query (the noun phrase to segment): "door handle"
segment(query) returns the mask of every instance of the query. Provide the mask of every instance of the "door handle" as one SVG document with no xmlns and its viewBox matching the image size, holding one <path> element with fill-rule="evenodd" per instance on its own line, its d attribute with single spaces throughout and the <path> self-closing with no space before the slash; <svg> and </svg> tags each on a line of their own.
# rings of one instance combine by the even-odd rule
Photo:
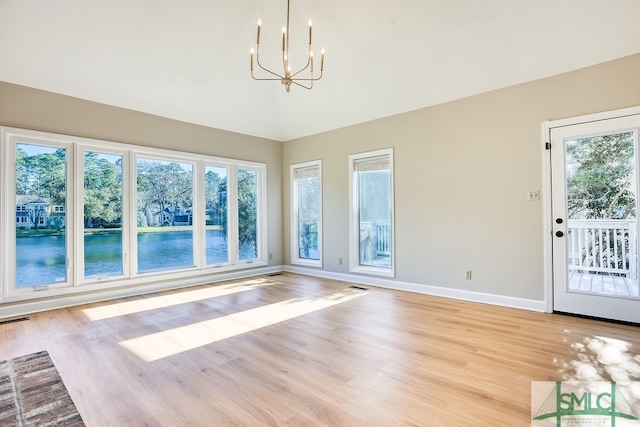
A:
<svg viewBox="0 0 640 427">
<path fill-rule="evenodd" d="M 563 237 L 564 235 L 565 234 L 561 231 L 558 231 L 554 234 L 558 237 Z"/>
</svg>

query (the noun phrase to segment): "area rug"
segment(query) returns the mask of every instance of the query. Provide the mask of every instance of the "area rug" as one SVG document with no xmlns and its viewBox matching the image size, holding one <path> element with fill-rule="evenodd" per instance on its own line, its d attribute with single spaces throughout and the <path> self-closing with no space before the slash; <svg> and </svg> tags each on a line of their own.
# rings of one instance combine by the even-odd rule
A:
<svg viewBox="0 0 640 427">
<path fill-rule="evenodd" d="M 56 368 L 47 351 L 31 354 L 0 362 L 0 426 L 33 426 L 80 427 L 85 425 L 72 400 Z"/>
</svg>

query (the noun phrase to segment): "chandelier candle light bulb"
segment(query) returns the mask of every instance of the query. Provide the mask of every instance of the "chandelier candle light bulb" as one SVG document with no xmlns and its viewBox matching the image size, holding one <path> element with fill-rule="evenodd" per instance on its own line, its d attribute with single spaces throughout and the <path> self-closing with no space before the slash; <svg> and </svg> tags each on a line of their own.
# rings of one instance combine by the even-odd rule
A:
<svg viewBox="0 0 640 427">
<path fill-rule="evenodd" d="M 261 19 L 258 19 L 257 26 L 257 42 L 258 46 L 260 44 L 261 28 Z"/>
<path fill-rule="evenodd" d="M 282 75 L 264 67 L 260 61 L 260 51 L 261 31 L 262 21 L 258 18 L 257 25 L 256 48 L 251 50 L 251 58 L 250 65 L 251 77 L 256 80 L 270 80 L 279 81 L 284 85 L 287 92 L 290 92 L 291 85 L 295 85 L 307 89 L 312 89 L 314 82 L 321 79 L 323 74 L 325 50 L 321 49 L 320 75 L 315 78 L 313 74 L 314 70 L 314 57 L 312 49 L 312 22 L 309 18 L 308 25 L 308 48 L 307 61 L 306 65 L 297 71 L 293 72 L 290 64 L 289 47 L 290 21 L 289 23 L 290 11 L 290 0 L 287 0 L 287 15 L 286 26 L 282 27 L 282 51 L 283 71 Z M 254 74 L 254 55 L 257 68 L 269 74 L 264 77 L 259 77 Z M 304 72 L 308 72 L 305 74 L 300 74 Z"/>
<path fill-rule="evenodd" d="M 286 52 L 286 33 L 287 35 L 286 27 L 282 27 L 282 48 L 283 52 Z"/>
</svg>

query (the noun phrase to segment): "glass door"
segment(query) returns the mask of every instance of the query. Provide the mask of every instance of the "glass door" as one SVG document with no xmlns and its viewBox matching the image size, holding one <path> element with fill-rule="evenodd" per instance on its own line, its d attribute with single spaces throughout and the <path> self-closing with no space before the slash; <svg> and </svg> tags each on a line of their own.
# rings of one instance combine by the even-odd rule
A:
<svg viewBox="0 0 640 427">
<path fill-rule="evenodd" d="M 551 129 L 553 244 L 553 309 L 557 311 L 632 322 L 640 322 L 640 309 L 638 279 L 638 231 L 637 202 L 638 128 L 640 124 L 640 115 L 625 117 Z"/>
</svg>

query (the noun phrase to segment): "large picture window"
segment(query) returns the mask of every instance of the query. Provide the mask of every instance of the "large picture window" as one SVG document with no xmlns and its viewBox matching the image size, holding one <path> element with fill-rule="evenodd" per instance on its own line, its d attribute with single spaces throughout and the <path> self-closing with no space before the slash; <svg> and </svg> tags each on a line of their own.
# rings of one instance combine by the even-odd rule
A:
<svg viewBox="0 0 640 427">
<path fill-rule="evenodd" d="M 137 250 L 138 272 L 190 267 L 194 266 L 193 207 L 193 164 L 142 157 L 137 159 Z"/>
<path fill-rule="evenodd" d="M 27 299 L 73 292 L 76 286 L 102 288 L 150 283 L 145 278 L 170 273 L 173 278 L 190 277 L 209 268 L 228 270 L 267 265 L 266 216 L 266 164 L 256 163 L 33 131 L 0 127 L 0 146 L 4 171 L 0 189 L 3 196 L 0 235 L 9 237 L 1 243 L 3 255 L 0 288 L 0 298 Z"/>
<path fill-rule="evenodd" d="M 291 191 L 291 263 L 318 267 L 322 267 L 322 195 L 321 160 L 299 164 L 291 165 L 290 171 Z"/>
<path fill-rule="evenodd" d="M 387 149 L 367 153 L 356 154 L 350 156 L 350 201 L 351 208 L 350 229 L 350 263 L 351 271 L 361 273 L 394 277 L 394 259 L 393 208 L 394 204 L 393 179 L 393 149 Z"/>
</svg>

